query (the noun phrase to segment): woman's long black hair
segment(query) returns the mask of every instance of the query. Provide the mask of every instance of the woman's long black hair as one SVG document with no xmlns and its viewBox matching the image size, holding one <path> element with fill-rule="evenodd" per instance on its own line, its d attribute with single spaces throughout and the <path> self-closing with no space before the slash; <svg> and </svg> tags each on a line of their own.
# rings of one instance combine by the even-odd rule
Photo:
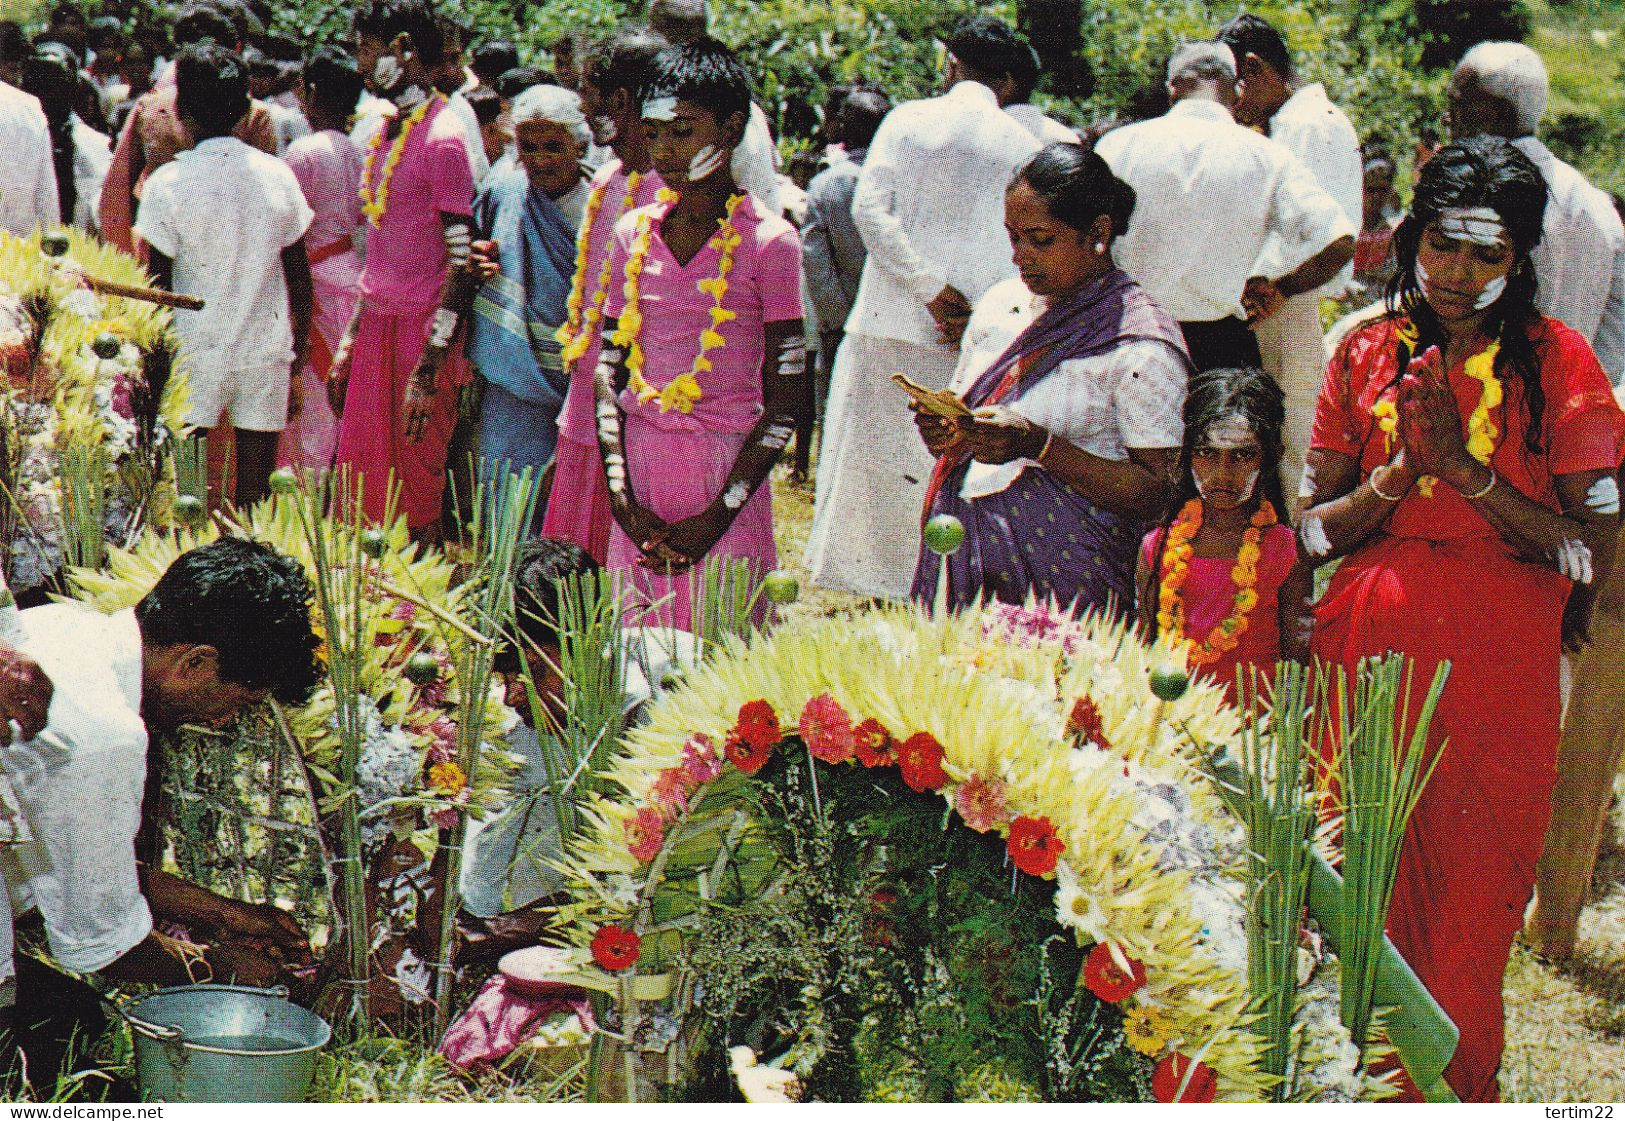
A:
<svg viewBox="0 0 1625 1121">
<path fill-rule="evenodd" d="M 1489 309 L 1484 331 L 1501 342 L 1495 372 L 1504 381 L 1509 371 L 1517 378 L 1525 419 L 1524 445 L 1528 453 L 1541 454 L 1545 401 L 1538 358 L 1530 338 L 1530 329 L 1540 318 L 1534 302 L 1538 285 L 1531 255 L 1541 236 L 1548 191 L 1540 171 L 1522 152 L 1501 137 L 1481 136 L 1451 143 L 1434 154 L 1421 171 L 1410 211 L 1395 230 L 1392 244 L 1398 267 L 1385 292 L 1390 313 L 1408 315 L 1418 330 L 1417 354 L 1437 344 L 1443 352 L 1445 341 L 1443 330 L 1423 296 L 1416 275 L 1416 256 L 1424 230 L 1446 209 L 1487 207 L 1495 211 L 1508 231 L 1515 256 L 1504 293 Z M 1402 376 L 1414 354 L 1400 342 L 1396 378 Z"/>
<path fill-rule="evenodd" d="M 1146 586 L 1138 590 L 1142 602 L 1154 602 L 1160 588 L 1162 555 L 1168 531 L 1181 508 L 1198 495 L 1191 464 L 1194 451 L 1215 423 L 1229 415 L 1241 415 L 1252 429 L 1260 445 L 1260 472 L 1255 491 L 1272 505 L 1280 522 L 1287 525 L 1290 516 L 1280 472 L 1284 454 L 1285 396 L 1276 381 L 1256 366 L 1204 370 L 1191 377 L 1184 408 L 1184 435 L 1178 464 L 1177 487 L 1155 535 Z M 1154 624 L 1148 639 L 1155 636 Z"/>
</svg>

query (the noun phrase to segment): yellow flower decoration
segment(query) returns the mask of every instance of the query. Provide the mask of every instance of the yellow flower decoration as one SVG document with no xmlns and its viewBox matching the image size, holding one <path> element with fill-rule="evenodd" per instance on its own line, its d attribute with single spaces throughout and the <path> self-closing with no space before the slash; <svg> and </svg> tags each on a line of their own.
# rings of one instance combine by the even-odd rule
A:
<svg viewBox="0 0 1625 1121">
<path fill-rule="evenodd" d="M 434 763 L 429 770 L 429 785 L 437 792 L 449 797 L 454 797 L 468 786 L 468 778 L 458 763 L 454 762 Z"/>
<path fill-rule="evenodd" d="M 719 251 L 718 276 L 696 281 L 697 291 L 712 298 L 713 305 L 709 310 L 712 326 L 701 331 L 698 349 L 689 371 L 678 376 L 661 389 L 652 385 L 643 377 L 644 355 L 639 342 L 643 321 L 640 307 L 642 274 L 652 245 L 654 213 L 646 211 L 640 216 L 638 228 L 624 271 L 623 291 L 626 302 L 610 341 L 627 349 L 628 387 L 642 405 L 657 401 L 662 413 L 674 411 L 689 415 L 704 396 L 698 375 L 715 369 L 709 354 L 725 347 L 726 341 L 719 328 L 738 314 L 723 307 L 728 289 L 727 275 L 734 267 L 734 253 L 743 241 L 732 225 L 733 215 L 745 196 L 737 194 L 730 197 L 717 233 L 708 243 Z M 663 187 L 658 199 L 668 207 L 678 196 Z"/>
<path fill-rule="evenodd" d="M 592 232 L 606 196 L 609 183 L 605 182 L 594 189 L 589 199 L 577 239 L 576 256 L 576 269 L 567 303 L 567 319 L 554 335 L 561 346 L 561 358 L 566 372 L 584 355 L 590 344 L 591 330 L 600 323 L 611 279 L 611 255 L 607 253 L 589 306 L 585 298 L 585 277 Z M 634 172 L 626 178 L 626 194 L 612 224 L 634 207 L 643 179 L 642 173 Z"/>
<path fill-rule="evenodd" d="M 360 192 L 363 213 L 371 225 L 380 227 L 387 207 L 389 185 L 402 158 L 412 132 L 425 118 L 433 106 L 445 97 L 436 92 L 407 116 L 398 136 L 392 145 L 376 187 L 371 187 L 373 170 L 387 129 L 387 121 L 379 128 L 370 141 L 361 179 Z"/>
<path fill-rule="evenodd" d="M 1173 1026 L 1167 1014 L 1155 1005 L 1135 1004 L 1125 1010 L 1123 1024 L 1124 1040 L 1136 1051 L 1147 1056 L 1155 1056 L 1161 1053 L 1167 1045 L 1171 1037 Z"/>
<path fill-rule="evenodd" d="M 1182 589 L 1188 578 L 1194 538 L 1200 530 L 1202 511 L 1201 499 L 1192 499 L 1185 505 L 1169 530 L 1162 554 L 1162 577 L 1158 600 L 1158 625 L 1160 631 L 1187 645 L 1189 664 L 1194 667 L 1206 666 L 1237 646 L 1240 635 L 1249 628 L 1249 615 L 1258 605 L 1257 568 L 1261 555 L 1261 532 L 1276 523 L 1277 518 L 1272 504 L 1265 500 L 1251 519 L 1231 574 L 1236 589 L 1231 614 L 1215 626 L 1201 643 L 1187 636 Z"/>
</svg>

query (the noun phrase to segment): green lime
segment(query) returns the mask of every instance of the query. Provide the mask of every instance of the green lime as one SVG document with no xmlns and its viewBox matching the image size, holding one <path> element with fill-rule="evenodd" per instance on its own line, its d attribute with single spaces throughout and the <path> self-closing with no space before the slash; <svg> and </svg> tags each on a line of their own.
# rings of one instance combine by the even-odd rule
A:
<svg viewBox="0 0 1625 1121">
<path fill-rule="evenodd" d="M 769 600 L 776 604 L 785 605 L 793 603 L 799 598 L 799 583 L 793 574 L 785 570 L 777 569 L 768 573 L 764 579 L 764 589 Z"/>
<path fill-rule="evenodd" d="M 92 351 L 98 358 L 109 360 L 117 357 L 122 349 L 122 340 L 115 334 L 105 331 L 97 334 L 91 344 Z"/>
<path fill-rule="evenodd" d="M 412 655 L 405 664 L 404 673 L 408 680 L 417 685 L 424 686 L 434 683 L 440 677 L 440 663 L 434 655 L 421 651 Z"/>
<path fill-rule="evenodd" d="M 1173 665 L 1164 665 L 1153 669 L 1150 678 L 1150 687 L 1154 695 L 1163 701 L 1172 702 L 1184 695 L 1189 685 L 1189 678 L 1184 671 Z"/>
<path fill-rule="evenodd" d="M 359 544 L 363 552 L 369 556 L 375 558 L 382 557 L 389 547 L 389 539 L 387 534 L 377 528 L 362 531 Z"/>
<path fill-rule="evenodd" d="M 927 523 L 924 530 L 924 538 L 926 546 L 937 554 L 946 556 L 957 551 L 963 542 L 965 535 L 965 530 L 961 521 L 952 515 L 942 514 L 932 517 Z"/>
<path fill-rule="evenodd" d="M 269 478 L 269 484 L 272 492 L 279 495 L 287 495 L 295 493 L 299 488 L 299 479 L 297 473 L 290 468 L 285 467 L 273 471 Z"/>
<path fill-rule="evenodd" d="M 44 254 L 51 257 L 58 257 L 63 256 L 70 250 L 70 240 L 66 234 L 58 232 L 45 233 L 41 239 L 41 248 Z"/>
<path fill-rule="evenodd" d="M 206 517 L 206 507 L 204 503 L 198 496 L 184 493 L 177 496 L 174 503 L 174 513 L 177 520 L 182 524 L 189 527 L 194 527 L 201 523 Z"/>
</svg>

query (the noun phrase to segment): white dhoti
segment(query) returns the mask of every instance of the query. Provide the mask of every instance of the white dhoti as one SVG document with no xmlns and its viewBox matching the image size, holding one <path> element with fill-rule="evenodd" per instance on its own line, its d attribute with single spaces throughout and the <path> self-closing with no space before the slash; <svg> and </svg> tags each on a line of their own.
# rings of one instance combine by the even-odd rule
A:
<svg viewBox="0 0 1625 1121">
<path fill-rule="evenodd" d="M 1316 403 L 1323 384 L 1326 370 L 1325 342 L 1319 318 L 1319 296 L 1311 293 L 1288 298 L 1278 312 L 1254 327 L 1264 371 L 1277 382 L 1285 397 L 1283 482 L 1288 496 L 1297 494 L 1313 423 Z"/>
<path fill-rule="evenodd" d="M 941 344 L 920 344 L 848 334 L 838 351 L 831 383 L 817 469 L 814 518 L 805 559 L 813 582 L 821 586 L 886 599 L 907 599 L 911 588 L 920 546 L 920 520 L 925 491 L 935 463 L 920 438 L 908 405 L 908 396 L 890 380 L 898 371 L 931 388 L 947 387 L 957 366 L 958 352 Z"/>
</svg>

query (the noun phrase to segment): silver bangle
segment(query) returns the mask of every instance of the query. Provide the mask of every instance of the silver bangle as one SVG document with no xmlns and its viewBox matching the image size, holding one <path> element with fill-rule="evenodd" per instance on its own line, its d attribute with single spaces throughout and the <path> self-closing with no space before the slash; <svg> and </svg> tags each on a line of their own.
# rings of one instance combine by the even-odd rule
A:
<svg viewBox="0 0 1625 1121">
<path fill-rule="evenodd" d="M 1470 501 L 1475 501 L 1486 497 L 1494 488 L 1498 480 L 1498 476 L 1492 465 L 1485 465 L 1489 467 L 1491 477 L 1489 481 L 1482 489 L 1475 493 L 1471 494 L 1463 494 L 1464 498 Z"/>
<path fill-rule="evenodd" d="M 1368 484 L 1375 495 L 1384 501 L 1391 503 L 1399 503 L 1405 495 L 1393 496 L 1386 494 L 1379 488 L 1377 480 L 1378 472 L 1383 472 L 1391 470 L 1391 464 L 1382 464 L 1373 470 L 1367 480 Z"/>
</svg>

